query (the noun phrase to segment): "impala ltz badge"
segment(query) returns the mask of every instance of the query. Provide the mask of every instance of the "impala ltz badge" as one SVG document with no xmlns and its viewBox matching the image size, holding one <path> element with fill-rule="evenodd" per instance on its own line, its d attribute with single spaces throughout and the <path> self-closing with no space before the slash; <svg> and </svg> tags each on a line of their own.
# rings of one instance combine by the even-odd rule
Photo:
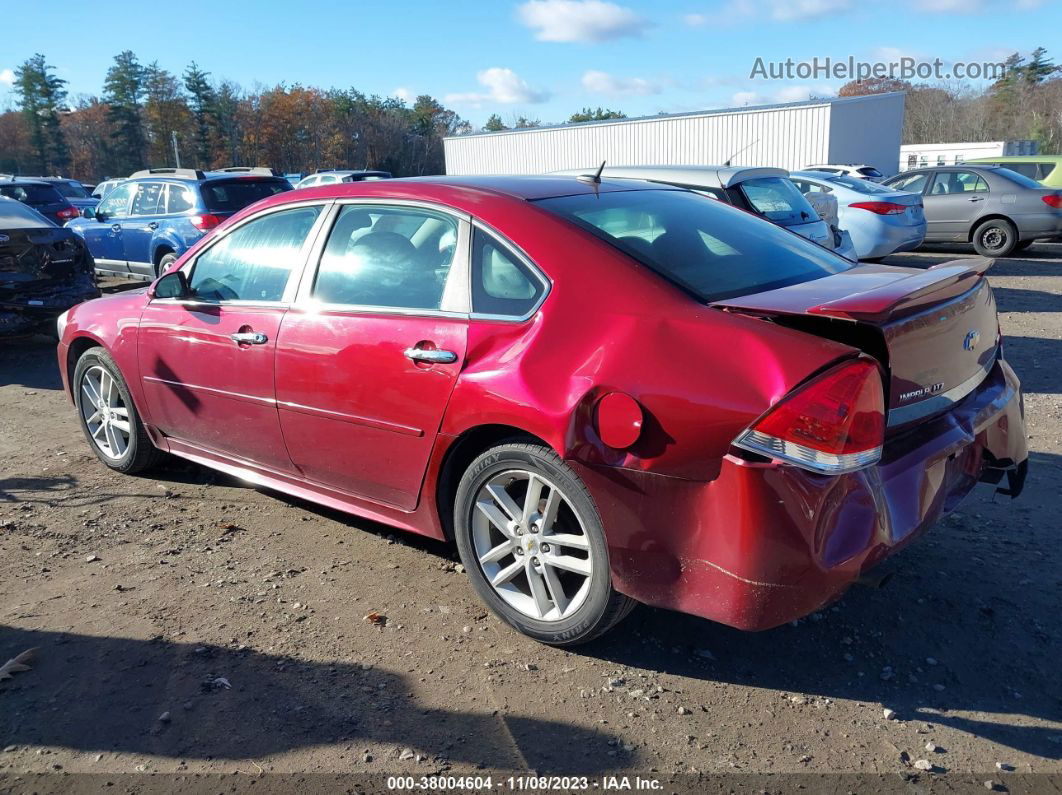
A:
<svg viewBox="0 0 1062 795">
<path fill-rule="evenodd" d="M 976 330 L 970 330 L 967 334 L 964 340 L 963 345 L 964 349 L 968 351 L 973 351 L 978 345 L 980 338 L 980 332 Z"/>
<path fill-rule="evenodd" d="M 914 399 L 929 396 L 941 391 L 943 388 L 943 383 L 937 383 L 899 394 L 899 398 L 901 402 L 907 402 Z"/>
</svg>

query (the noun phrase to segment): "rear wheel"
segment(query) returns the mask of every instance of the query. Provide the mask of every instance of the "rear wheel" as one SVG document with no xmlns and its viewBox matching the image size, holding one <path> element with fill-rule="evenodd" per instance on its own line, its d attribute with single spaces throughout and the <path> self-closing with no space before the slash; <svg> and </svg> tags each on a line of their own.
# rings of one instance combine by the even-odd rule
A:
<svg viewBox="0 0 1062 795">
<path fill-rule="evenodd" d="M 158 462 L 162 454 L 152 443 L 137 413 L 123 377 L 108 353 L 102 347 L 94 347 L 85 352 L 77 362 L 73 378 L 74 400 L 81 426 L 93 451 L 108 467 L 123 473 L 132 474 L 145 470 Z"/>
<path fill-rule="evenodd" d="M 983 256 L 990 257 L 1006 257 L 1014 251 L 1019 242 L 1017 232 L 1013 224 L 1005 219 L 991 219 L 978 226 L 973 235 L 973 244 L 977 252 Z"/>
<path fill-rule="evenodd" d="M 175 253 L 170 252 L 163 255 L 159 260 L 155 268 L 155 277 L 157 278 L 167 271 L 169 268 L 178 258 Z"/>
<path fill-rule="evenodd" d="M 477 593 L 498 616 L 519 631 L 543 643 L 562 646 L 586 642 L 606 632 L 630 612 L 635 602 L 612 588 L 606 542 L 600 518 L 587 488 L 555 452 L 539 445 L 514 443 L 498 445 L 477 458 L 463 476 L 457 490 L 454 527 L 459 553 Z"/>
</svg>

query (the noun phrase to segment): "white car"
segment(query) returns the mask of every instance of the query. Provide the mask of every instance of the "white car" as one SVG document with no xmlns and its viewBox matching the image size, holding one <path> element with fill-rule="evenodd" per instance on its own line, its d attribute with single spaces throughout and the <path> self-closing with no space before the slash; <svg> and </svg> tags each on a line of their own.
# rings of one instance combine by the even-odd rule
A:
<svg viewBox="0 0 1062 795">
<path fill-rule="evenodd" d="M 834 236 L 833 251 L 855 262 L 858 258 L 852 238 L 848 231 L 840 228 L 838 201 L 832 194 L 824 192 L 806 192 L 805 197 L 820 217 L 830 228 Z"/>
<path fill-rule="evenodd" d="M 863 179 L 878 183 L 885 179 L 885 175 L 872 166 L 864 164 L 825 164 L 823 165 L 808 165 L 802 171 L 816 171 L 831 174 L 848 176 L 859 179 Z"/>
</svg>

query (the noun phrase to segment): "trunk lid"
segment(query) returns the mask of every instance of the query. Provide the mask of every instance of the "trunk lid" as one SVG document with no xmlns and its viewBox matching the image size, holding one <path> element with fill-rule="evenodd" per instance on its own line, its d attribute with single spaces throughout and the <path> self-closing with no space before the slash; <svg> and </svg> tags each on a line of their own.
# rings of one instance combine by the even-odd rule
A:
<svg viewBox="0 0 1062 795">
<path fill-rule="evenodd" d="M 985 259 L 944 263 L 924 270 L 883 266 L 862 266 L 820 279 L 762 293 L 715 302 L 715 308 L 769 317 L 776 323 L 851 345 L 878 359 L 888 373 L 886 388 L 889 427 L 902 426 L 946 410 L 978 386 L 998 356 L 998 325 L 994 295 L 984 275 L 993 262 Z"/>
<path fill-rule="evenodd" d="M 41 227 L 0 230 L 0 294 L 9 299 L 12 295 L 53 288 L 57 285 L 72 282 L 76 276 L 90 268 L 84 246 L 76 235 L 68 229 L 41 226 Z"/>
</svg>

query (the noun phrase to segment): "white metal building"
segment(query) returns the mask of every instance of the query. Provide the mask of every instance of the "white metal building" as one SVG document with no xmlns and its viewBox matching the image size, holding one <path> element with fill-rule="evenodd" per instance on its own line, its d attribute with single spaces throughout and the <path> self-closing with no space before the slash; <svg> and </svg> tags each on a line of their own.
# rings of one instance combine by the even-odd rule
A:
<svg viewBox="0 0 1062 795">
<path fill-rule="evenodd" d="M 454 136 L 444 139 L 446 173 L 454 175 L 495 174 L 531 174 L 599 165 L 604 159 L 610 165 L 723 164 L 778 167 L 795 170 L 810 164 L 853 163 L 873 165 L 887 175 L 894 174 L 900 148 L 904 103 L 903 92 L 647 117 Z"/>
<path fill-rule="evenodd" d="M 970 159 L 992 157 L 1034 155 L 1038 154 L 1038 144 L 1035 140 L 1017 140 L 978 142 L 960 142 L 925 144 L 909 144 L 900 146 L 899 170 L 903 171 L 909 169 L 941 165 L 953 165 Z"/>
</svg>

